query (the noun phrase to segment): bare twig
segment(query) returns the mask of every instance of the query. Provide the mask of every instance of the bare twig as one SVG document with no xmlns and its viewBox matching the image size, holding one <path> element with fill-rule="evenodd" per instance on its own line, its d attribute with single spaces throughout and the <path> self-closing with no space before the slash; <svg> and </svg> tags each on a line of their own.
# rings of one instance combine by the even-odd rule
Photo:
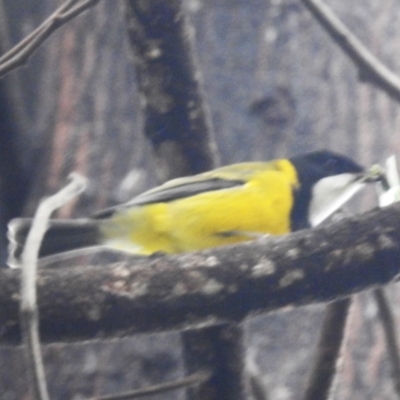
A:
<svg viewBox="0 0 400 400">
<path fill-rule="evenodd" d="M 50 20 L 60 13 L 64 12 L 68 8 L 80 0 L 69 0 L 64 3 L 49 17 L 37 28 L 8 51 L 0 57 L 0 63 L 3 63 L 14 57 L 17 54 L 32 41 L 39 32 L 44 29 Z"/>
<path fill-rule="evenodd" d="M 390 305 L 387 299 L 383 287 L 378 289 L 374 290 L 373 294 L 377 303 L 379 311 L 379 316 L 381 319 L 386 341 L 387 351 L 391 365 L 392 369 L 392 375 L 394 382 L 395 390 L 398 396 L 400 396 L 400 367 L 399 346 L 396 333 L 396 324 L 391 310 Z"/>
<path fill-rule="evenodd" d="M 37 28 L 17 45 L 11 49 L 0 58 L 0 78 L 21 66 L 25 65 L 34 52 L 41 46 L 46 39 L 62 26 L 89 8 L 94 6 L 101 0 L 67 0 L 48 18 Z"/>
<path fill-rule="evenodd" d="M 331 37 L 350 58 L 359 69 L 361 79 L 369 82 L 382 89 L 392 97 L 400 102 L 400 80 L 399 76 L 392 72 L 375 57 L 361 42 L 340 20 L 329 7 L 320 0 L 301 0 L 320 23 L 323 28 L 328 32 Z"/>
<path fill-rule="evenodd" d="M 143 389 L 140 389 L 124 393 L 113 395 L 97 397 L 91 400 L 123 400 L 132 399 L 165 392 L 199 385 L 210 379 L 211 375 L 210 373 L 205 371 L 201 371 L 193 374 L 189 376 L 172 382 L 168 382 L 151 386 Z"/>
<path fill-rule="evenodd" d="M 72 199 L 75 196 L 84 190 L 85 186 L 85 179 L 75 173 L 71 178 L 71 182 L 64 188 L 54 195 L 46 199 L 40 204 L 33 220 L 32 227 L 28 235 L 26 245 L 22 255 L 21 268 L 22 266 L 20 316 L 27 357 L 34 382 L 35 398 L 42 400 L 49 399 L 45 378 L 45 374 L 40 349 L 40 345 L 38 329 L 38 310 L 36 300 L 36 276 L 37 262 L 40 245 L 47 228 L 48 220 L 53 211 Z"/>
</svg>

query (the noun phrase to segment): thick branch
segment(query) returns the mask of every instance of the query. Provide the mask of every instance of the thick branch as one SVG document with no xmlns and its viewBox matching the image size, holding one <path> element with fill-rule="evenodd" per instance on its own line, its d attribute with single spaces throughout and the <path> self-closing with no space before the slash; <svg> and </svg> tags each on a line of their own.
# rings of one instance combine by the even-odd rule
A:
<svg viewBox="0 0 400 400">
<path fill-rule="evenodd" d="M 103 267 L 85 266 L 57 269 L 42 269 L 37 277 L 42 340 L 55 340 L 79 338 L 88 338 L 100 333 L 106 335 L 163 330 L 217 318 L 240 320 L 251 313 L 276 309 L 291 304 L 297 305 L 328 301 L 395 280 L 400 271 L 400 204 L 382 210 L 374 211 L 317 229 L 299 232 L 285 237 L 271 237 L 254 242 L 195 253 L 175 256 L 161 256 L 111 264 Z M 18 339 L 18 298 L 19 270 L 0 271 L 0 313 L 1 339 Z"/>
<path fill-rule="evenodd" d="M 383 90 L 396 100 L 400 102 L 400 77 L 391 71 L 363 45 L 359 39 L 346 27 L 327 5 L 320 0 L 301 0 L 331 37 L 353 62 L 359 70 L 359 74 L 362 80 L 369 82 Z"/>
<path fill-rule="evenodd" d="M 144 2 L 137 0 L 125 0 L 125 11 L 129 38 L 144 115 L 144 131 L 154 150 L 160 179 L 164 180 L 206 171 L 212 168 L 217 162 L 217 152 L 212 130 L 210 113 L 205 103 L 200 80 L 200 73 L 193 49 L 193 35 L 185 14 L 182 0 L 151 0 Z"/>
</svg>

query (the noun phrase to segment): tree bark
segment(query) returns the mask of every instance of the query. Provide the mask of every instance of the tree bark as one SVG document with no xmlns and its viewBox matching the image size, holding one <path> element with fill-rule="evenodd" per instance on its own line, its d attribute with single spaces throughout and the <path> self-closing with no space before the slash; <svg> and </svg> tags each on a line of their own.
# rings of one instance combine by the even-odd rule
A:
<svg viewBox="0 0 400 400">
<path fill-rule="evenodd" d="M 399 275 L 400 233 L 397 229 L 400 223 L 400 206 L 396 205 L 383 210 L 375 211 L 316 229 L 303 231 L 283 237 L 269 237 L 265 239 L 240 245 L 223 247 L 197 253 L 172 256 L 156 256 L 149 259 L 143 258 L 101 266 L 79 266 L 61 269 L 42 268 L 38 277 L 40 319 L 43 341 L 54 340 L 88 338 L 101 332 L 106 335 L 113 335 L 124 330 L 125 334 L 137 332 L 151 332 L 185 326 L 190 324 L 223 319 L 240 321 L 251 313 L 274 310 L 289 305 L 300 305 L 328 301 L 393 281 Z M 1 271 L 0 288 L 0 325 L 6 328 L 2 332 L 3 341 L 17 337 L 18 323 L 19 271 Z"/>
</svg>

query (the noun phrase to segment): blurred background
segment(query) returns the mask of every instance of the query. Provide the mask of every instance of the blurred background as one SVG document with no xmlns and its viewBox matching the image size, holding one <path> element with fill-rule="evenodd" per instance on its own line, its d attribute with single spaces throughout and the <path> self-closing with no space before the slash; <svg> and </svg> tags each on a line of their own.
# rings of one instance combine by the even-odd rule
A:
<svg viewBox="0 0 400 400">
<path fill-rule="evenodd" d="M 384 161 L 390 154 L 400 154 L 400 105 L 379 89 L 360 81 L 357 68 L 329 37 L 299 0 L 184 0 L 193 35 L 197 66 L 201 74 L 205 100 L 210 113 L 221 164 L 283 157 L 323 148 L 344 153 L 365 165 Z M 0 81 L 0 260 L 4 267 L 7 252 L 6 225 L 11 218 L 22 215 L 31 216 L 41 198 L 62 186 L 70 172 L 77 171 L 90 178 L 88 190 L 74 203 L 59 211 L 61 217 L 86 216 L 102 208 L 123 202 L 159 182 L 152 148 L 143 134 L 143 119 L 129 46 L 125 19 L 118 1 L 101 1 L 97 6 L 64 26 L 43 45 L 27 65 Z M 45 355 L 51 399 L 77 399 L 120 391 L 176 378 L 182 374 L 179 334 L 172 332 L 119 339 L 45 346 Z M 249 359 L 260 371 L 270 400 L 296 399 L 304 391 L 325 305 L 315 305 L 250 318 L 246 323 L 246 342 Z M 366 293 L 355 297 L 350 314 L 341 370 L 332 399 L 396 399 L 388 365 L 382 329 L 378 321 L 376 304 Z M 343 1 L 333 0 L 328 3 L 345 24 L 392 72 L 400 71 L 400 3 L 396 0 Z M 2 52 L 23 38 L 54 11 L 55 2 L 48 0 L 1 0 L 0 5 L 0 48 Z M 20 348 L 2 345 L 0 349 L 0 399 L 29 399 Z M 362 210 L 376 205 L 371 193 L 360 197 L 357 209 Z M 394 285 L 387 291 L 394 305 L 400 302 L 398 287 Z M 184 396 L 181 391 L 147 398 L 156 399 L 178 399 Z"/>
</svg>

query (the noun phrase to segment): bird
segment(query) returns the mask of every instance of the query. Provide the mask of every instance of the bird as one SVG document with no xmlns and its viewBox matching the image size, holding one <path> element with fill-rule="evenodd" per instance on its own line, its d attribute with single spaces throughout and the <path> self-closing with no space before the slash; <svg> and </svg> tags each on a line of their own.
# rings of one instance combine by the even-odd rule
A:
<svg viewBox="0 0 400 400">
<path fill-rule="evenodd" d="M 48 227 L 40 248 L 39 257 L 44 257 L 86 247 L 103 246 L 145 256 L 160 253 L 170 254 L 195 251 L 252 240 L 263 235 L 281 235 L 316 226 L 342 205 L 356 192 L 366 184 L 375 180 L 367 170 L 348 157 L 328 150 L 319 150 L 291 157 L 259 162 L 246 162 L 223 166 L 207 172 L 168 181 L 135 197 L 126 203 L 103 210 L 90 217 L 71 220 L 50 220 Z M 9 223 L 10 259 L 16 260 L 20 258 L 32 220 L 28 218 L 16 218 Z"/>
</svg>

